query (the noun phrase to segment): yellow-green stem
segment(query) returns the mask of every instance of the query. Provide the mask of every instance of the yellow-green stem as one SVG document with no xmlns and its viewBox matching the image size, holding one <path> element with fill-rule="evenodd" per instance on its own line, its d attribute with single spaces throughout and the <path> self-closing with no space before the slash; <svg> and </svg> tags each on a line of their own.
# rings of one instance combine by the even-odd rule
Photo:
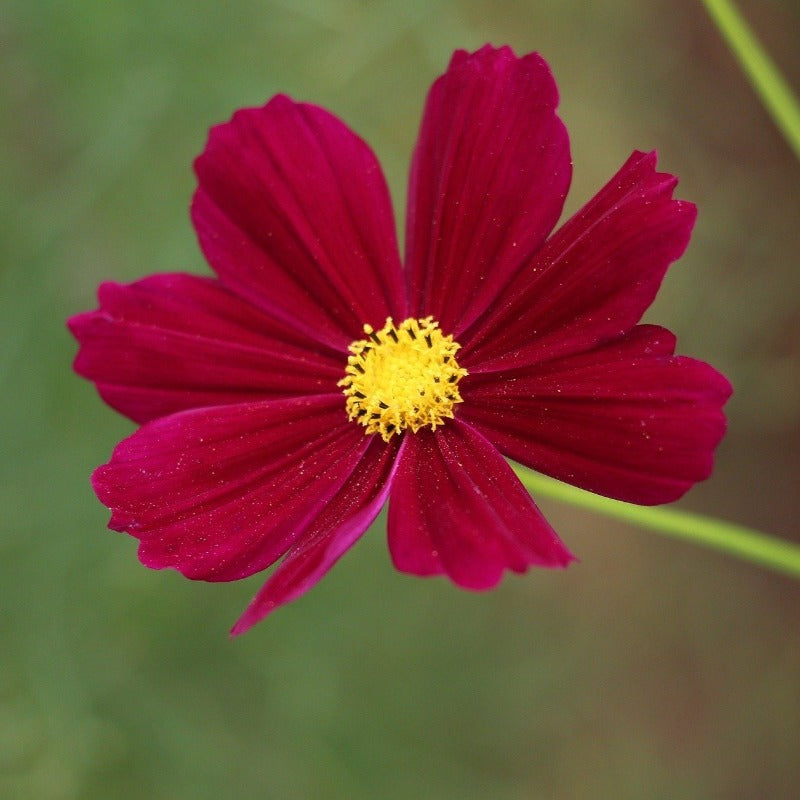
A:
<svg viewBox="0 0 800 800">
<path fill-rule="evenodd" d="M 800 160 L 800 105 L 772 59 L 760 43 L 734 4 L 728 0 L 702 0 L 704 6 L 731 49 L 760 99 L 798 158 Z"/>
<path fill-rule="evenodd" d="M 739 525 L 673 508 L 639 506 L 606 498 L 571 486 L 539 474 L 517 464 L 511 465 L 524 485 L 534 497 L 546 497 L 557 500 L 669 536 L 709 547 L 800 579 L 800 545 Z"/>
</svg>

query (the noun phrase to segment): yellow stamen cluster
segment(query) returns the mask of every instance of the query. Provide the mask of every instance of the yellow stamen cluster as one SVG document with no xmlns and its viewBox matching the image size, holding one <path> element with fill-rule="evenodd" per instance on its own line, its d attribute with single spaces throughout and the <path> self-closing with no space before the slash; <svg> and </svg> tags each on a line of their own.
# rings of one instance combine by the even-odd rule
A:
<svg viewBox="0 0 800 800">
<path fill-rule="evenodd" d="M 379 433 L 386 443 L 395 434 L 409 427 L 415 433 L 425 426 L 435 429 L 453 416 L 453 405 L 462 402 L 457 383 L 468 374 L 455 360 L 455 354 L 460 347 L 450 335 L 444 336 L 432 316 L 421 319 L 409 318 L 396 326 L 389 317 L 381 331 L 376 331 L 369 325 L 364 325 L 365 339 L 355 341 L 350 345 L 345 377 L 337 384 L 343 388 L 349 418 L 365 426 L 367 434 Z"/>
</svg>

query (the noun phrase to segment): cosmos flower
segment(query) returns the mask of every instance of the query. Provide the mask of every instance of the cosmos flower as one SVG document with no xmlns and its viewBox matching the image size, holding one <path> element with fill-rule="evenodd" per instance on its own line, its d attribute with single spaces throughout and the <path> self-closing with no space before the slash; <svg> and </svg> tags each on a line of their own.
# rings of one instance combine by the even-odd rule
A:
<svg viewBox="0 0 800 800">
<path fill-rule="evenodd" d="M 96 495 L 113 512 L 108 526 L 138 538 L 141 563 L 205 581 L 235 581 L 281 562 L 232 630 L 239 634 L 316 583 L 365 531 L 388 499 L 388 548 L 397 569 L 417 575 L 443 575 L 468 590 L 492 588 L 506 570 L 566 566 L 573 558 L 517 479 L 504 457 L 594 492 L 635 503 L 656 504 L 676 499 L 711 472 L 713 451 L 724 433 L 723 405 L 731 392 L 727 380 L 705 363 L 674 354 L 675 336 L 661 327 L 639 324 L 669 265 L 683 253 L 695 221 L 695 206 L 672 198 L 676 178 L 656 171 L 656 154 L 635 152 L 598 194 L 552 235 L 572 176 L 568 135 L 556 112 L 557 88 L 543 58 L 487 46 L 472 55 L 460 50 L 430 90 L 410 171 L 404 268 L 399 255 L 389 194 L 378 162 L 368 146 L 330 112 L 280 95 L 213 128 L 195 167 L 199 184 L 190 209 L 201 247 L 216 277 L 161 273 L 127 285 L 103 283 L 97 309 L 69 320 L 80 346 L 74 369 L 95 383 L 105 402 L 141 425 L 92 476 Z"/>
</svg>

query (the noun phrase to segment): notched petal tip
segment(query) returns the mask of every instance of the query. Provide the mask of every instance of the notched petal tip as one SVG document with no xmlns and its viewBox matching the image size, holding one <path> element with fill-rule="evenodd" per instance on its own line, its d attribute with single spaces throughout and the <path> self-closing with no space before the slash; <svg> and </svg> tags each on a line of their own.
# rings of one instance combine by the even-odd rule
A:
<svg viewBox="0 0 800 800">
<path fill-rule="evenodd" d="M 89 318 L 90 318 L 97 312 L 81 312 L 71 316 L 66 321 L 66 326 L 71 335 L 80 343 L 82 333 Z"/>
<path fill-rule="evenodd" d="M 472 52 L 462 48 L 454 51 L 444 75 L 440 79 L 444 77 L 449 73 L 465 68 L 471 68 L 481 72 L 493 72 L 505 70 L 509 67 L 521 62 L 529 67 L 533 65 L 544 70 L 552 79 L 552 75 L 549 65 L 539 52 L 534 51 L 518 56 L 512 46 L 508 45 L 495 46 L 489 43 Z M 558 95 L 554 80 L 552 80 L 555 100 L 557 101 Z"/>
<path fill-rule="evenodd" d="M 565 569 L 574 564 L 580 563 L 580 559 L 561 542 L 559 541 L 560 548 L 554 551 L 552 559 L 549 563 L 543 564 L 536 565 L 554 569 Z"/>
</svg>

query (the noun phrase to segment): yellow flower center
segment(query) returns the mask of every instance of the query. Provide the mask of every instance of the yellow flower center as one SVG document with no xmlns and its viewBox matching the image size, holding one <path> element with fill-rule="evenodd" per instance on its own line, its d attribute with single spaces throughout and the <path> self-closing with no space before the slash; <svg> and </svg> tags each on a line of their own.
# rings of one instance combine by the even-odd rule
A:
<svg viewBox="0 0 800 800">
<path fill-rule="evenodd" d="M 379 433 L 386 443 L 396 433 L 409 427 L 415 433 L 426 425 L 434 429 L 453 416 L 453 405 L 462 402 L 457 383 L 469 373 L 459 366 L 454 356 L 460 346 L 450 335 L 444 336 L 432 316 L 421 319 L 408 318 L 396 326 L 389 317 L 381 331 L 376 331 L 369 325 L 364 325 L 365 339 L 355 341 L 350 345 L 345 377 L 337 384 L 343 388 L 349 418 L 365 426 L 367 434 Z"/>
</svg>

